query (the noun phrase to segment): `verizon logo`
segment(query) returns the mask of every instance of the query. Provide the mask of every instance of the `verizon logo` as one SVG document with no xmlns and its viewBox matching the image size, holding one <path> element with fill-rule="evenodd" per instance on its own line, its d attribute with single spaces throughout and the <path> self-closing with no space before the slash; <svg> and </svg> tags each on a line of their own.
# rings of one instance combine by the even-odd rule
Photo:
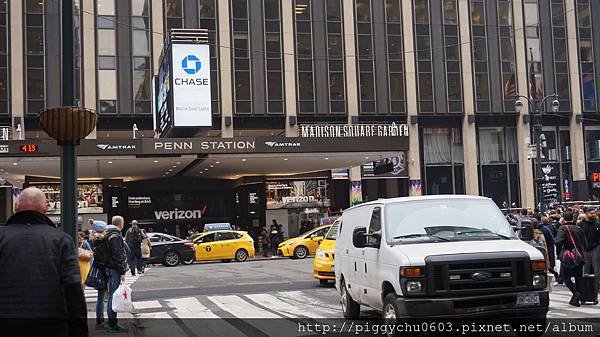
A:
<svg viewBox="0 0 600 337">
<path fill-rule="evenodd" d="M 97 143 L 97 147 L 103 150 L 134 150 L 136 149 L 136 145 L 135 144 L 121 145 L 98 144 Z"/>
<path fill-rule="evenodd" d="M 205 212 L 207 207 L 205 205 L 202 209 L 196 210 L 180 210 L 176 208 L 174 210 L 166 211 L 154 211 L 155 218 L 158 220 L 173 220 L 194 219 L 198 219 L 202 218 L 203 213 Z"/>
</svg>

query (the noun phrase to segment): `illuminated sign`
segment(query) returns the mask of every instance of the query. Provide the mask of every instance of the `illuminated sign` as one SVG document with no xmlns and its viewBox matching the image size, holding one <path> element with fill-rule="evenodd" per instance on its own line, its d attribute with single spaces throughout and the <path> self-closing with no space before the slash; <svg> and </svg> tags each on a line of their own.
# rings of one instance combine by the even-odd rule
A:
<svg viewBox="0 0 600 337">
<path fill-rule="evenodd" d="M 36 144 L 22 144 L 24 145 L 20 145 L 19 150 L 23 153 L 37 153 L 39 150 L 39 146 Z"/>
<path fill-rule="evenodd" d="M 212 126 L 211 94 L 210 71 L 210 55 L 209 46 L 205 44 L 172 44 L 173 89 L 173 126 L 178 127 L 185 127 Z"/>
</svg>

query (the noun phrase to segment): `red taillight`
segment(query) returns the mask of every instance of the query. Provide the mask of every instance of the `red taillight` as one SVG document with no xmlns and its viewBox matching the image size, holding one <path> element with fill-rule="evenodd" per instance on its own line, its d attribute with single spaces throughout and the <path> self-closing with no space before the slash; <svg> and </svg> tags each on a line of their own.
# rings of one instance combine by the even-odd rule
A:
<svg viewBox="0 0 600 337">
<path fill-rule="evenodd" d="M 184 243 L 185 246 L 193 248 L 194 247 L 194 243 Z"/>
</svg>

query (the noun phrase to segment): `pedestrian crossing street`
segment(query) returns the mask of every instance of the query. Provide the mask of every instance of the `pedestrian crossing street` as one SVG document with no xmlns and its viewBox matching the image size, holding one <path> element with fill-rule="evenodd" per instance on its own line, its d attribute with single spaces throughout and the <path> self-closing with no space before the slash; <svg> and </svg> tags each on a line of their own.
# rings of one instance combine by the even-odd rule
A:
<svg viewBox="0 0 600 337">
<path fill-rule="evenodd" d="M 86 303 L 95 303 L 97 302 L 97 298 L 98 292 L 95 288 L 85 287 L 84 294 L 85 295 Z M 126 275 L 125 284 L 133 288 L 132 285 L 138 280 L 139 276 L 140 275 L 136 273 L 136 275 L 132 276 L 129 274 Z M 148 269 L 147 267 L 146 270 Z"/>
</svg>

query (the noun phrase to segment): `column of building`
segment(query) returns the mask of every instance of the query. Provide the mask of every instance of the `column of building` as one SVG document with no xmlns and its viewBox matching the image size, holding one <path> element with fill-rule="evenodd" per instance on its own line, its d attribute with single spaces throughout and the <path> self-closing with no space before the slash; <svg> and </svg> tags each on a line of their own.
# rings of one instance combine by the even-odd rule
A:
<svg viewBox="0 0 600 337">
<path fill-rule="evenodd" d="M 415 62 L 415 47 L 413 31 L 414 30 L 413 19 L 413 8 L 412 1 L 402 1 L 402 17 L 404 40 L 405 84 L 406 92 L 406 101 L 407 121 L 409 129 L 409 150 L 407 158 L 409 177 L 409 195 L 421 195 L 421 168 L 418 119 L 417 99 L 418 95 L 417 90 L 417 76 Z"/>
<path fill-rule="evenodd" d="M 532 164 L 530 159 L 528 159 L 529 147 L 532 143 L 529 123 L 525 123 L 524 116 L 529 114 L 529 106 L 525 103 L 521 112 L 517 116 L 517 123 L 516 127 L 517 133 L 517 149 L 518 153 L 521 199 L 521 207 L 533 208 L 535 203 L 534 198 L 534 184 Z M 526 51 L 526 45 L 524 21 L 523 4 L 523 0 L 515 0 L 513 4 L 514 30 L 516 61 L 517 87 L 521 94 L 527 96 L 529 85 Z"/>
<path fill-rule="evenodd" d="M 582 121 L 578 121 L 578 116 L 582 115 L 582 109 L 581 80 L 579 71 L 580 67 L 579 62 L 577 33 L 576 12 L 576 0 L 565 0 L 565 10 L 567 25 L 567 36 L 568 54 L 571 91 L 571 100 L 572 104 L 569 122 L 570 130 L 570 140 L 572 175 L 574 184 L 575 200 L 588 200 L 588 195 L 585 155 L 583 125 Z"/>
<path fill-rule="evenodd" d="M 19 135 L 17 131 L 19 126 L 24 139 L 25 134 L 24 115 L 25 108 L 24 103 L 24 79 L 25 75 L 23 63 L 24 50 L 23 45 L 23 10 L 23 1 L 12 1 L 10 4 L 10 63 L 11 67 L 10 86 L 10 110 L 12 114 L 12 127 L 13 139 L 18 139 Z"/>
<path fill-rule="evenodd" d="M 295 54 L 294 20 L 295 12 L 292 1 L 281 1 L 281 15 L 283 35 L 283 46 L 284 80 L 285 110 L 286 116 L 285 129 L 285 133 L 287 137 L 294 137 L 298 136 L 298 130 L 297 123 L 290 123 L 290 119 L 297 119 L 297 104 Z"/>
<path fill-rule="evenodd" d="M 230 21 L 230 15 L 231 9 L 229 0 L 218 0 L 218 32 L 219 30 L 218 38 L 220 78 L 220 95 L 222 122 L 221 130 L 223 138 L 231 138 L 234 136 L 233 129 L 233 109 L 234 99 L 232 93 L 232 68 L 231 53 L 232 51 Z"/>
<path fill-rule="evenodd" d="M 81 68 L 82 84 L 82 106 L 89 109 L 96 110 L 97 101 L 96 92 L 96 88 L 97 82 L 96 77 L 97 73 L 96 68 L 96 41 L 95 16 L 88 13 L 95 13 L 94 6 L 94 0 L 82 0 L 80 4 L 82 9 L 81 22 L 81 32 L 82 30 L 81 41 L 82 69 Z M 96 128 L 85 138 L 92 139 L 97 139 L 97 129 Z"/>
<path fill-rule="evenodd" d="M 469 0 L 459 0 L 458 4 L 459 24 L 459 30 L 461 49 L 463 96 L 464 112 L 462 128 L 464 159 L 465 192 L 469 195 L 479 195 L 478 155 L 477 152 L 477 137 L 475 119 L 475 101 L 473 85 L 474 81 L 472 69 L 471 38 Z"/>
</svg>

